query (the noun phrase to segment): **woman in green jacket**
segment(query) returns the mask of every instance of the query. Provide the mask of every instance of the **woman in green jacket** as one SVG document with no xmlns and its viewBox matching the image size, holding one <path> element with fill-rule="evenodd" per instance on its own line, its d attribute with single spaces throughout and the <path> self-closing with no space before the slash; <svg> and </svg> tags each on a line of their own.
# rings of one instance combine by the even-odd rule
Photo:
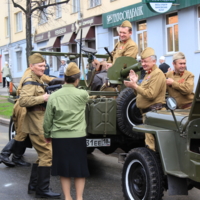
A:
<svg viewBox="0 0 200 200">
<path fill-rule="evenodd" d="M 60 176 L 61 183 L 63 191 L 65 196 L 65 200 L 72 200 L 70 192 L 70 178 L 73 177 L 74 179 L 76 191 L 76 200 L 82 200 L 83 193 L 85 182 L 85 177 L 89 176 L 89 173 L 87 163 L 86 135 L 86 129 L 85 112 L 86 104 L 88 100 L 88 93 L 84 90 L 78 89 L 76 88 L 79 83 L 80 77 L 80 71 L 75 63 L 70 63 L 67 68 L 65 75 L 65 83 L 62 88 L 52 94 L 49 99 L 47 105 L 44 120 L 44 134 L 47 142 L 52 142 L 53 155 L 52 166 L 52 176 Z"/>
</svg>

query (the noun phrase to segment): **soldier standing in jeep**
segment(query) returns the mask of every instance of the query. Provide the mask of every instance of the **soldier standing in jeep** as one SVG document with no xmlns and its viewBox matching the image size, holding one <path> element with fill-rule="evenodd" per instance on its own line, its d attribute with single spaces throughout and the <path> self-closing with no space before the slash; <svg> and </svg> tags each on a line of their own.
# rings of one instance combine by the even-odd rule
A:
<svg viewBox="0 0 200 200">
<path fill-rule="evenodd" d="M 185 55 L 181 52 L 179 52 L 173 55 L 173 61 L 174 71 L 169 71 L 166 75 L 167 80 L 166 81 L 167 86 L 167 90 L 170 96 L 175 98 L 179 109 L 189 109 L 191 106 L 194 96 L 193 90 L 194 88 L 194 75 L 190 72 L 186 70 L 186 60 Z"/>
</svg>

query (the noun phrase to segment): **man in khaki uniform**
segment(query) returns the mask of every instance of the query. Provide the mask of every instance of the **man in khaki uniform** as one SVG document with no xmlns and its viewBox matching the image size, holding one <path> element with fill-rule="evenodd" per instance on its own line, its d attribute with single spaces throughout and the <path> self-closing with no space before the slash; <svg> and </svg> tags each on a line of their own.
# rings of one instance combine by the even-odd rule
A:
<svg viewBox="0 0 200 200">
<path fill-rule="evenodd" d="M 170 96 L 175 98 L 179 109 L 189 109 L 191 106 L 194 96 L 193 90 L 194 88 L 194 75 L 190 72 L 186 70 L 186 60 L 185 55 L 181 52 L 179 52 L 173 55 L 173 61 L 174 71 L 170 71 L 166 74 L 166 78 L 167 90 Z"/>
<path fill-rule="evenodd" d="M 133 88 L 135 93 L 137 94 L 136 99 L 136 104 L 139 109 L 140 109 L 142 114 L 152 110 L 159 110 L 166 106 L 165 105 L 166 81 L 166 79 L 162 71 L 157 67 L 156 62 L 156 58 L 154 50 L 151 48 L 147 47 L 141 54 L 141 63 L 143 68 L 146 72 L 146 74 L 140 86 L 137 84 L 138 78 L 138 76 L 132 69 L 129 74 L 130 78 L 130 81 L 124 81 L 124 84 L 128 87 Z M 152 134 L 146 133 L 145 136 L 145 142 L 147 146 L 151 149 L 155 151 L 155 140 Z"/>
<path fill-rule="evenodd" d="M 120 41 L 116 44 L 114 49 L 111 53 L 113 57 L 113 59 L 112 63 L 114 64 L 115 60 L 119 57 L 123 56 L 127 56 L 131 57 L 136 58 L 138 51 L 138 47 L 136 43 L 131 39 L 132 31 L 132 26 L 130 22 L 128 21 L 124 21 L 119 28 L 119 37 Z M 110 60 L 107 62 L 111 62 Z"/>
<path fill-rule="evenodd" d="M 0 156 L 0 160 L 6 165 L 10 167 L 12 167 L 16 165 L 21 166 L 30 166 L 30 163 L 25 162 L 23 159 L 22 155 L 23 155 L 26 148 L 26 144 L 25 139 L 26 139 L 28 134 L 23 132 L 22 129 L 24 117 L 26 114 L 26 108 L 24 107 L 20 107 L 19 102 L 18 100 L 17 100 L 14 106 L 13 111 L 13 119 L 15 127 L 16 135 L 14 139 L 10 140 L 7 144 L 2 150 Z M 17 89 L 17 96 L 20 96 L 20 93 L 22 88 L 22 84 L 25 78 L 27 78 L 29 73 L 31 72 L 31 68 L 27 68 L 22 77 L 20 81 L 19 85 Z M 51 80 L 56 79 L 53 77 L 54 78 L 44 75 L 41 77 L 44 82 L 48 84 Z M 9 158 L 12 152 L 13 153 L 12 162 Z"/>
<path fill-rule="evenodd" d="M 19 105 L 22 107 L 26 107 L 27 112 L 24 118 L 22 132 L 29 134 L 32 144 L 38 154 L 38 158 L 35 164 L 33 164 L 30 180 L 28 187 L 28 193 L 36 192 L 36 198 L 59 198 L 61 194 L 52 192 L 49 188 L 50 178 L 50 171 L 52 163 L 52 153 L 51 144 L 46 143 L 44 136 L 43 126 L 43 122 L 45 109 L 44 103 L 48 101 L 49 94 L 45 93 L 44 87 L 44 83 L 41 77 L 43 76 L 45 69 L 46 64 L 44 58 L 39 54 L 34 54 L 29 57 L 29 62 L 31 71 L 27 74 L 27 78 L 23 79 L 22 82 L 23 82 L 19 100 Z"/>
</svg>

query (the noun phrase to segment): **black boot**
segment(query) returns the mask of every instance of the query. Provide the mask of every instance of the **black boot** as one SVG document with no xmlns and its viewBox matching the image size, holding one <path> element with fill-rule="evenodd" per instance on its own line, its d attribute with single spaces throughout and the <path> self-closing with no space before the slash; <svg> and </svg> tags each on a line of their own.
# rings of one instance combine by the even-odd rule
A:
<svg viewBox="0 0 200 200">
<path fill-rule="evenodd" d="M 7 143 L 7 144 L 2 150 L 0 156 L 1 163 L 2 161 L 6 166 L 10 167 L 14 167 L 15 165 L 16 164 L 12 162 L 9 158 L 9 157 L 11 154 L 16 141 L 13 139 L 11 140 Z"/>
<path fill-rule="evenodd" d="M 34 163 L 32 166 L 31 174 L 30 179 L 28 186 L 28 194 L 32 194 L 36 191 L 37 179 L 37 174 L 38 164 Z"/>
<path fill-rule="evenodd" d="M 15 141 L 15 144 L 13 148 L 13 154 L 12 161 L 16 164 L 14 165 L 23 166 L 30 166 L 31 164 L 25 161 L 24 161 L 23 157 L 22 157 L 25 151 L 25 142 L 23 141 Z"/>
<path fill-rule="evenodd" d="M 36 196 L 34 197 L 39 198 L 46 198 L 50 199 L 52 198 L 54 199 L 62 197 L 60 193 L 56 193 L 52 192 L 49 188 L 50 180 L 50 173 L 51 167 L 38 167 L 38 178 L 36 190 Z"/>
</svg>

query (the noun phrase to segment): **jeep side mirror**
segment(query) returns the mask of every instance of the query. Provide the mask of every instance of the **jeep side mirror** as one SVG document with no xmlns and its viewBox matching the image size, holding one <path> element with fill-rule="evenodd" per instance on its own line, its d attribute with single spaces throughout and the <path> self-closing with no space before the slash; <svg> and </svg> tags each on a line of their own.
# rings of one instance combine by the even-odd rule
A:
<svg viewBox="0 0 200 200">
<path fill-rule="evenodd" d="M 181 134 L 178 124 L 177 120 L 176 119 L 176 115 L 175 117 L 174 111 L 177 107 L 177 103 L 176 100 L 172 97 L 168 97 L 166 101 L 167 106 L 170 110 L 172 114 L 177 128 L 179 133 Z"/>
<path fill-rule="evenodd" d="M 175 99 L 172 97 L 168 97 L 166 101 L 167 106 L 170 110 L 174 111 L 177 107 L 177 103 Z"/>
</svg>

